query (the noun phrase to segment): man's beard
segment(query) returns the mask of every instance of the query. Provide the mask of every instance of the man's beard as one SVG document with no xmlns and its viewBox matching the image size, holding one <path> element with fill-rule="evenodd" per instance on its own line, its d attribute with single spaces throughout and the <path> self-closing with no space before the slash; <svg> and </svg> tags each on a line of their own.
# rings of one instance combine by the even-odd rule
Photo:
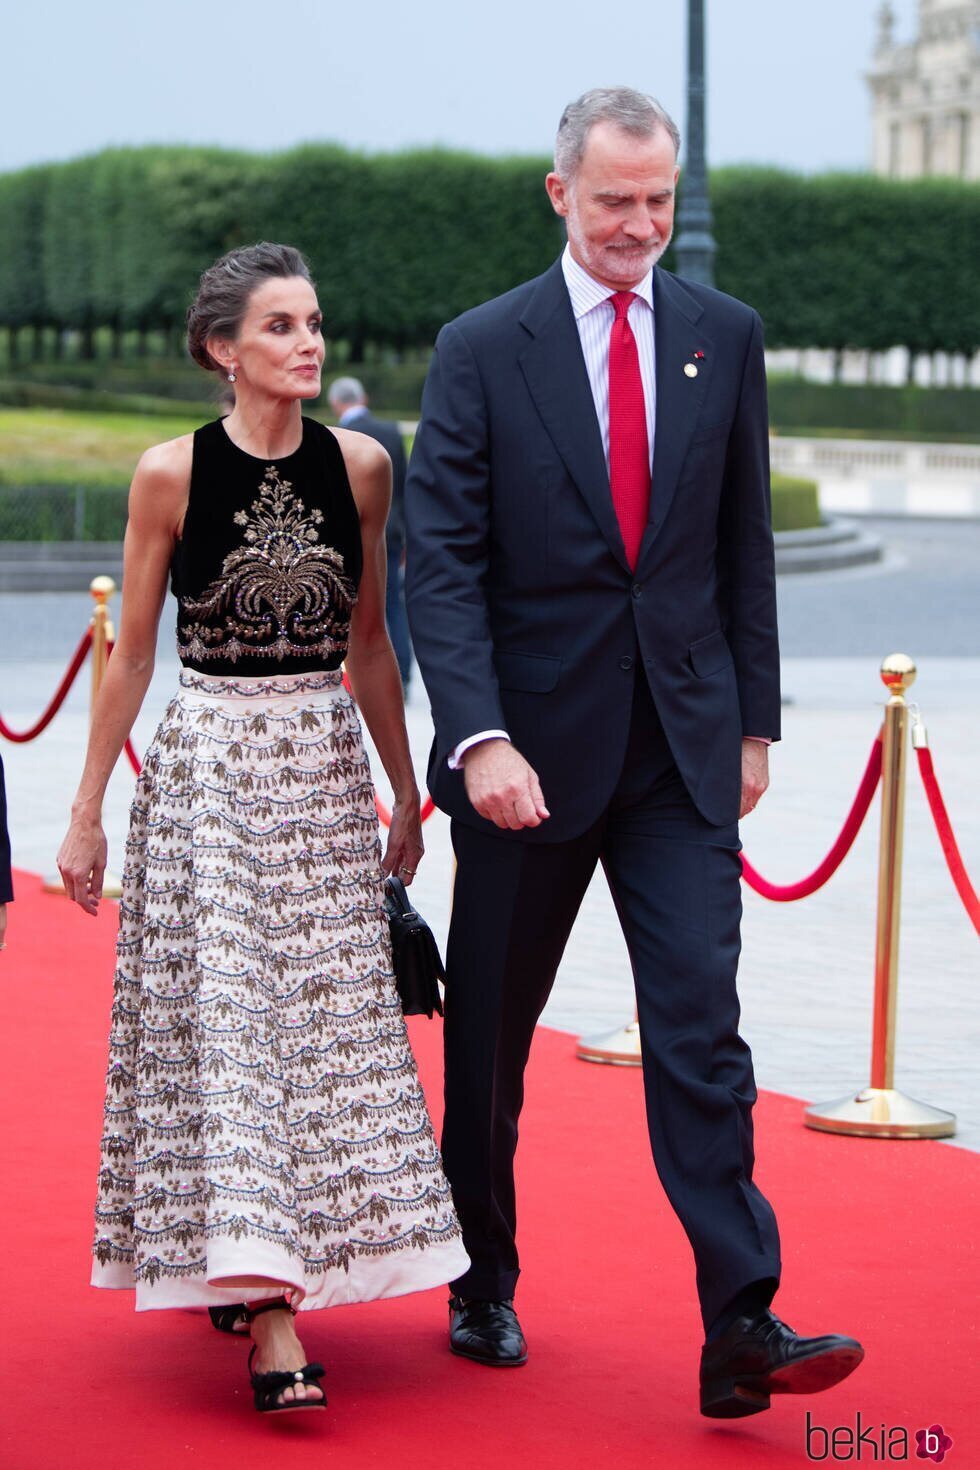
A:
<svg viewBox="0 0 980 1470">
<path fill-rule="evenodd" d="M 576 246 L 580 257 L 590 270 L 605 274 L 604 269 L 617 262 L 621 262 L 626 255 L 631 257 L 631 276 L 636 280 L 641 279 L 662 257 L 670 243 L 672 232 L 653 241 L 632 246 L 622 244 L 594 246 L 573 229 L 567 226 L 567 233 L 572 244 Z"/>
</svg>

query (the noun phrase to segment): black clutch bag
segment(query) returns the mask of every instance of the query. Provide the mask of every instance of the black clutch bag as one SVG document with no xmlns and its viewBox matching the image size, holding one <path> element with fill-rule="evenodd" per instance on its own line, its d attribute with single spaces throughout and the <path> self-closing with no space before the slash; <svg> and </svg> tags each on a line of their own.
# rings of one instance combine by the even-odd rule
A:
<svg viewBox="0 0 980 1470">
<path fill-rule="evenodd" d="M 396 983 L 404 1014 L 432 1016 L 434 1011 L 441 1016 L 444 1012 L 437 982 L 445 980 L 445 973 L 436 942 L 430 928 L 413 907 L 402 880 L 390 874 L 384 884 L 386 910 L 389 922 L 393 964 Z"/>
</svg>

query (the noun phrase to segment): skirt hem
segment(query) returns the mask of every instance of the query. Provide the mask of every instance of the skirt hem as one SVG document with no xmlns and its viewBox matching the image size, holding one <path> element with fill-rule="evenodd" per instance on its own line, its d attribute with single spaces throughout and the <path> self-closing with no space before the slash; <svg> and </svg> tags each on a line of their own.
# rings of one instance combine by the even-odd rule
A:
<svg viewBox="0 0 980 1470">
<path fill-rule="evenodd" d="M 458 1239 L 443 1244 L 427 1246 L 421 1254 L 383 1264 L 376 1261 L 352 1262 L 349 1268 L 329 1271 L 317 1283 L 284 1280 L 302 1300 L 294 1301 L 298 1311 L 309 1311 L 405 1295 L 439 1286 L 461 1277 L 470 1267 L 470 1259 Z M 215 1285 L 209 1280 L 168 1280 L 152 1286 L 134 1283 L 132 1268 L 119 1262 L 103 1264 L 94 1261 L 90 1285 L 100 1289 L 136 1291 L 135 1311 L 191 1308 L 233 1304 L 242 1301 L 243 1290 Z M 252 1301 L 276 1294 L 267 1288 L 247 1293 Z"/>
</svg>

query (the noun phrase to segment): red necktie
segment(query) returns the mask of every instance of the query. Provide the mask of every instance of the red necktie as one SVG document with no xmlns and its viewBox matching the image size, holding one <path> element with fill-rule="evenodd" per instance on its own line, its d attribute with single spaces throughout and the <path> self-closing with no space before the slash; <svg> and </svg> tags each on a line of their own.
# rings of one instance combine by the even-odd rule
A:
<svg viewBox="0 0 980 1470">
<path fill-rule="evenodd" d="M 609 353 L 609 465 L 611 494 L 630 567 L 635 568 L 649 512 L 651 477 L 645 401 L 636 341 L 628 320 L 629 305 L 637 298 L 633 292 L 617 292 L 610 299 L 616 314 L 611 330 Z"/>
</svg>

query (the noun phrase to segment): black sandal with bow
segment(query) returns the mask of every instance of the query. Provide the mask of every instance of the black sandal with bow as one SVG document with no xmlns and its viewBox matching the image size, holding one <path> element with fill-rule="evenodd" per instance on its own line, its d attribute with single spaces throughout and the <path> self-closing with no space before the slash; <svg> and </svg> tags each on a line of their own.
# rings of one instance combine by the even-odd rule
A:
<svg viewBox="0 0 980 1470">
<path fill-rule="evenodd" d="M 320 1363 L 308 1363 L 298 1370 L 257 1373 L 252 1370 L 252 1363 L 258 1345 L 253 1343 L 249 1356 L 248 1365 L 255 1409 L 261 1413 L 325 1408 L 327 1400 L 321 1388 L 321 1397 L 317 1399 L 303 1398 L 280 1402 L 280 1395 L 287 1389 L 301 1385 L 320 1388 L 319 1380 L 325 1375 L 325 1368 Z M 295 1311 L 283 1296 L 232 1309 L 243 1314 L 249 1324 L 258 1315 L 269 1310 L 287 1310 L 295 1315 Z M 222 1327 L 218 1330 L 234 1330 Z"/>
<path fill-rule="evenodd" d="M 249 1314 L 247 1306 L 243 1303 L 208 1307 L 208 1313 L 213 1326 L 218 1331 L 239 1337 L 248 1335 L 249 1321 Z"/>
</svg>

